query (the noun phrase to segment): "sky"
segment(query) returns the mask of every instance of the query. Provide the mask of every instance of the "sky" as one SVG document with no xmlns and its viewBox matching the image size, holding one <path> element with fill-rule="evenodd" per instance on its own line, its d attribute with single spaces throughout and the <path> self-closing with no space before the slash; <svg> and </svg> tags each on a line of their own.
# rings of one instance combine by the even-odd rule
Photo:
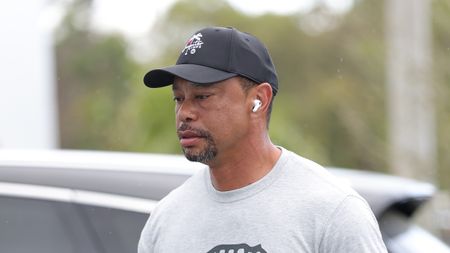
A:
<svg viewBox="0 0 450 253">
<path fill-rule="evenodd" d="M 149 45 L 151 45 L 150 38 L 148 35 L 153 25 L 177 0 L 94 0 L 91 19 L 91 24 L 94 29 L 101 32 L 118 32 L 124 35 L 129 44 L 131 52 L 135 59 L 144 61 L 151 58 L 154 50 L 150 50 Z M 250 15 L 260 15 L 269 12 L 277 14 L 289 14 L 297 12 L 306 12 L 310 10 L 319 2 L 327 5 L 332 10 L 339 13 L 345 12 L 351 8 L 354 0 L 246 0 L 226 0 L 235 8 Z M 58 25 L 64 13 L 65 6 L 73 0 L 41 0 L 50 3 L 41 13 L 40 26 L 50 31 Z"/>
<path fill-rule="evenodd" d="M 154 21 L 158 19 L 176 0 L 158 0 L 154 1 L 146 0 L 94 0 L 94 6 L 93 21 L 97 29 L 105 31 L 119 31 L 130 37 L 138 38 L 145 35 L 151 27 Z M 309 11 L 316 3 L 320 1 L 326 4 L 330 7 L 338 12 L 343 12 L 352 7 L 353 0 L 279 0 L 275 1 L 271 0 L 226 0 L 235 8 L 252 15 L 257 15 L 269 12 L 280 14 L 287 14 L 299 11 Z M 274 2 L 278 3 L 275 6 Z"/>
</svg>

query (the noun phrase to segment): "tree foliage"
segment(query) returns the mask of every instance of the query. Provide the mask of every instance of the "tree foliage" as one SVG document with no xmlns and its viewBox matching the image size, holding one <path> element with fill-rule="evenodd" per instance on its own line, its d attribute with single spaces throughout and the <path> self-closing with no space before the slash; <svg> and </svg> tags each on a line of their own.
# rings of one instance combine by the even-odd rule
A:
<svg viewBox="0 0 450 253">
<path fill-rule="evenodd" d="M 448 66 L 450 66 L 450 16 L 448 15 L 450 12 L 450 2 L 442 0 L 436 1 L 432 1 L 433 13 L 432 17 L 433 37 L 433 78 L 436 100 L 437 116 L 438 156 L 438 173 L 439 177 L 438 180 L 443 187 L 450 189 L 450 102 L 450 70 Z"/>
<path fill-rule="evenodd" d="M 249 16 L 235 10 L 224 1 L 196 0 L 194 1 L 179 1 L 159 23 L 152 34 L 157 34 L 162 37 L 161 41 L 168 41 L 166 49 L 168 55 L 174 62 L 184 41 L 192 32 L 205 26 L 232 26 L 244 31 L 248 31 L 260 38 L 268 47 L 276 66 L 280 81 L 280 91 L 276 99 L 270 130 L 274 142 L 312 158 L 324 164 L 371 169 L 386 169 L 385 154 L 385 125 L 383 74 L 383 48 L 381 23 L 381 4 L 375 4 L 364 1 L 358 2 L 353 12 L 346 16 L 340 17 L 329 12 L 321 5 L 308 14 L 297 14 L 289 16 L 271 15 Z M 322 18 L 335 22 L 334 29 L 312 35 L 302 30 L 302 24 L 314 18 Z M 367 9 L 371 12 L 369 17 L 360 18 L 367 15 Z"/>
<path fill-rule="evenodd" d="M 74 1 L 82 4 L 74 5 L 61 26 L 61 37 L 57 47 L 57 54 L 62 146 L 66 148 L 106 149 L 148 152 L 179 153 L 180 149 L 175 133 L 173 106 L 170 87 L 150 90 L 143 85 L 142 78 L 148 69 L 173 64 L 178 56 L 186 39 L 195 31 L 206 26 L 232 26 L 251 33 L 260 38 L 268 47 L 277 68 L 280 84 L 280 91 L 275 101 L 270 130 L 274 142 L 326 165 L 387 171 L 387 115 L 386 111 L 384 22 L 382 1 L 356 1 L 352 10 L 344 15 L 333 13 L 321 4 L 308 13 L 298 13 L 284 16 L 271 14 L 256 16 L 247 15 L 234 9 L 225 0 L 179 0 L 152 29 L 149 35 L 161 53 L 159 58 L 150 59 L 146 64 L 138 63 L 129 56 L 125 40 L 118 35 L 97 33 L 78 23 L 84 14 L 79 10 L 89 11 L 89 2 Z M 441 168 L 450 168 L 450 161 L 447 155 L 450 151 L 450 104 L 448 96 L 450 88 L 449 56 L 450 50 L 450 21 L 447 14 L 450 9 L 449 4 L 442 0 L 435 0 L 433 4 L 433 21 L 436 65 L 434 74 L 438 93 L 439 144 L 441 173 L 448 176 L 449 172 Z M 450 185 L 449 179 L 443 181 L 444 185 Z"/>
</svg>

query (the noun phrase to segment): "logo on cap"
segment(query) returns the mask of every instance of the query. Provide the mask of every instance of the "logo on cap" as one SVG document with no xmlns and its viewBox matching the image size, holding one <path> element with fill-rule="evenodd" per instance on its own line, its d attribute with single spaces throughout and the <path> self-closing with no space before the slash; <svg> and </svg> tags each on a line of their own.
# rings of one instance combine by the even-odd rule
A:
<svg viewBox="0 0 450 253">
<path fill-rule="evenodd" d="M 200 39 L 203 37 L 201 33 L 196 33 L 198 34 L 194 34 L 187 42 L 182 52 L 183 53 L 186 55 L 189 53 L 191 54 L 195 54 L 197 49 L 202 48 L 200 47 L 204 44 L 202 40 Z"/>
</svg>

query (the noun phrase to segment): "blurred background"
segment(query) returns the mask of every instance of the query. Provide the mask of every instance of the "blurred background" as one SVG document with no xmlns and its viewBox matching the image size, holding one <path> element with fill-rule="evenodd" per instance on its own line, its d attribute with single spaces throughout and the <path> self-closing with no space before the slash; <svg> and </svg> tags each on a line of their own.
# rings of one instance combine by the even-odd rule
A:
<svg viewBox="0 0 450 253">
<path fill-rule="evenodd" d="M 181 153 L 175 131 L 171 88 L 150 90 L 143 85 L 142 78 L 149 69 L 174 64 L 187 38 L 195 31 L 206 26 L 232 26 L 257 36 L 266 44 L 276 65 L 281 88 L 275 100 L 270 129 L 273 142 L 327 166 L 377 171 L 431 182 L 440 189 L 429 210 L 417 218 L 450 244 L 450 2 L 445 0 L 397 0 L 375 1 L 362 0 L 254 1 L 222 0 L 119 1 L 93 0 L 21 0 L 6 3 L 0 12 L 0 64 L 2 71 L 0 78 L 0 148 L 48 148 L 106 150 L 153 153 Z"/>
</svg>

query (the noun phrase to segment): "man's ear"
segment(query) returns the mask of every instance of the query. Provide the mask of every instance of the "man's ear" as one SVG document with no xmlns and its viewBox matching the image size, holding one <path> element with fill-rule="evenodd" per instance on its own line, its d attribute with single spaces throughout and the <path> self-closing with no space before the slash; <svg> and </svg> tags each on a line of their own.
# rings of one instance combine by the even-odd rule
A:
<svg viewBox="0 0 450 253">
<path fill-rule="evenodd" d="M 254 94 L 252 94 L 253 99 L 256 99 L 262 102 L 259 110 L 257 111 L 261 111 L 266 112 L 272 99 L 273 94 L 271 85 L 268 83 L 262 83 L 256 86 L 255 87 Z"/>
</svg>

